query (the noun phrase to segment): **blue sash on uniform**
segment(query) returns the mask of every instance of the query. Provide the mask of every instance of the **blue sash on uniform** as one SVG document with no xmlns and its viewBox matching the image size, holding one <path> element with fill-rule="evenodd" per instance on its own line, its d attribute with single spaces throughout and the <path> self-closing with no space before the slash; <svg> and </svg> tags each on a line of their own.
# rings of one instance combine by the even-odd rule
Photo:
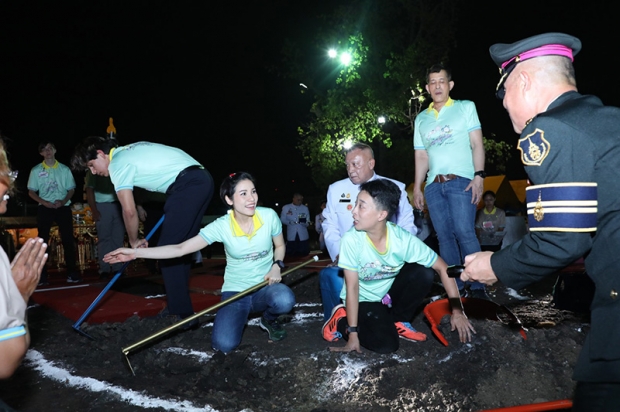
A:
<svg viewBox="0 0 620 412">
<path fill-rule="evenodd" d="M 562 183 L 535 185 L 526 188 L 526 196 L 529 230 L 534 231 L 592 232 L 596 231 L 597 219 L 597 183 Z"/>
</svg>

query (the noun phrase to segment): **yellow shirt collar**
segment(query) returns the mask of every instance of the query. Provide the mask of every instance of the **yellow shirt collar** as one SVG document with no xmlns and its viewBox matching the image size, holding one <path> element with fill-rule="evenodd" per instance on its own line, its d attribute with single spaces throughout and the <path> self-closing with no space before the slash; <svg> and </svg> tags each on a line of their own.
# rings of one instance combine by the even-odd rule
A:
<svg viewBox="0 0 620 412">
<path fill-rule="evenodd" d="M 56 169 L 58 167 L 59 163 L 56 159 L 55 162 L 53 166 L 48 166 L 43 160 L 42 164 L 45 169 Z"/>
<path fill-rule="evenodd" d="M 491 212 L 488 212 L 486 208 L 486 207 L 483 208 L 484 214 L 495 214 L 496 212 L 496 208 L 495 206 Z"/>
<path fill-rule="evenodd" d="M 263 222 L 257 210 L 253 217 L 253 232 L 250 234 L 246 234 L 241 228 L 235 218 L 232 210 L 228 210 L 228 214 L 230 214 L 231 220 L 231 228 L 233 235 L 237 237 L 246 236 L 249 240 L 256 234 L 257 230 L 261 228 L 263 224 Z"/>
<path fill-rule="evenodd" d="M 113 155 L 114 152 L 116 148 L 114 147 L 115 148 L 111 148 L 109 152 L 109 161 L 111 162 Z"/>
<path fill-rule="evenodd" d="M 435 117 L 437 117 L 439 113 L 439 112 L 434 109 L 434 101 L 433 103 L 432 101 L 427 110 L 430 112 L 430 111 L 434 111 L 435 113 Z M 454 101 L 450 96 L 448 100 L 445 104 L 444 107 L 448 107 L 453 105 L 454 103 Z"/>
</svg>

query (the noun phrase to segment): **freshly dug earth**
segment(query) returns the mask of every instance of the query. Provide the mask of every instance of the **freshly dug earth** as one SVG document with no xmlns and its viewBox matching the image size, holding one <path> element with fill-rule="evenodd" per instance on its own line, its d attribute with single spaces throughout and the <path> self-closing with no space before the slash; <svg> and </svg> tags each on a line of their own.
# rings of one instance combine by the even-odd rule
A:
<svg viewBox="0 0 620 412">
<path fill-rule="evenodd" d="M 323 324 L 317 272 L 301 269 L 284 279 L 295 291 L 298 303 L 286 324 L 288 338 L 279 342 L 268 342 L 266 333 L 258 327 L 257 318 L 249 320 L 240 348 L 227 355 L 215 354 L 211 348 L 212 316 L 201 317 L 201 328 L 184 332 L 172 332 L 151 345 L 137 349 L 127 355 L 136 375 L 131 373 L 121 350 L 170 325 L 170 320 L 132 318 L 122 323 L 82 326 L 95 340 L 88 339 L 72 330 L 71 321 L 44 307 L 29 308 L 32 345 L 26 360 L 13 377 L 0 383 L 0 398 L 17 411 L 135 411 L 139 410 L 220 411 L 472 411 L 572 398 L 574 383 L 571 379 L 572 370 L 590 324 L 586 316 L 554 308 L 551 295 L 554 279 L 517 292 L 498 285 L 489 288 L 491 299 L 511 309 L 527 328 L 527 339 L 523 339 L 518 329 L 493 320 L 471 319 L 477 332 L 471 343 L 461 344 L 445 317 L 439 326 L 450 345 L 444 346 L 434 337 L 423 314 L 417 315 L 412 324 L 430 337 L 426 342 L 418 343 L 401 340 L 400 350 L 391 355 L 381 355 L 364 350 L 363 354 L 330 352 L 320 333 Z M 444 292 L 439 286 L 435 286 L 429 298 Z"/>
</svg>

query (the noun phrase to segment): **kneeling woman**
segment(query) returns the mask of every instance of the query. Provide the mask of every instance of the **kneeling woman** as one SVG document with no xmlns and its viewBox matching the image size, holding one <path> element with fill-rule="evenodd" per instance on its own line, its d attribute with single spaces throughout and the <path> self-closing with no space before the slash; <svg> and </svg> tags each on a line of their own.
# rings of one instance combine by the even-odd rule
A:
<svg viewBox="0 0 620 412">
<path fill-rule="evenodd" d="M 134 249 L 122 248 L 105 255 L 104 261 L 111 263 L 128 261 L 138 258 L 161 259 L 173 258 L 193 253 L 215 242 L 220 242 L 224 244 L 227 261 L 222 289 L 222 301 L 265 280 L 269 281 L 268 285 L 253 293 L 220 308 L 215 318 L 212 336 L 212 345 L 214 349 L 227 353 L 235 349 L 240 344 L 244 328 L 250 313 L 262 312 L 260 327 L 268 332 L 270 340 L 277 341 L 286 338 L 286 332 L 277 320 L 278 316 L 291 311 L 295 303 L 294 294 L 288 286 L 280 283 L 281 277 L 280 271 L 285 253 L 285 243 L 283 238 L 281 221 L 274 210 L 257 206 L 258 196 L 255 188 L 254 179 L 250 174 L 242 172 L 232 174 L 223 181 L 220 188 L 220 196 L 223 202 L 231 208 L 226 215 L 221 217 L 204 227 L 197 236 L 179 244 L 159 247 Z"/>
</svg>

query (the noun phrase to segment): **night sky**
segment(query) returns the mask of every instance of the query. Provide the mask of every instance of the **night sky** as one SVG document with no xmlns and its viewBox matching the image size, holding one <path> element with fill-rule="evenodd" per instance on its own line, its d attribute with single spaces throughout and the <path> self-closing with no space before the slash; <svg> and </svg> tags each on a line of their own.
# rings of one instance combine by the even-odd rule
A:
<svg viewBox="0 0 620 412">
<path fill-rule="evenodd" d="M 105 133 L 109 117 L 113 117 L 121 144 L 147 140 L 181 147 L 211 170 L 218 185 L 223 176 L 237 170 L 247 170 L 257 175 L 259 192 L 265 198 L 289 201 L 294 190 L 320 197 L 296 147 L 296 128 L 307 114 L 311 100 L 299 94 L 298 82 L 279 78 L 265 69 L 277 62 L 283 38 L 300 33 L 313 36 L 312 18 L 318 10 L 328 11 L 336 1 L 321 0 L 220 2 L 188 1 L 133 1 L 65 2 L 0 2 L 0 130 L 11 139 L 9 149 L 14 168 L 20 170 L 19 184 L 24 187 L 30 168 L 41 160 L 36 147 L 39 141 L 48 137 L 58 145 L 57 159 L 67 164 L 75 144 L 88 135 Z M 492 133 L 507 141 L 517 141 L 507 115 L 493 93 L 499 76 L 488 54 L 488 47 L 495 42 L 511 42 L 546 31 L 563 31 L 581 38 L 584 48 L 575 61 L 579 91 L 600 96 L 606 104 L 620 105 L 615 78 L 618 37 L 610 2 L 599 1 L 567 6 L 567 1 L 543 0 L 502 4 L 478 1 L 461 2 L 458 43 L 450 58 L 455 84 L 452 97 L 476 101 L 485 136 Z"/>
</svg>

